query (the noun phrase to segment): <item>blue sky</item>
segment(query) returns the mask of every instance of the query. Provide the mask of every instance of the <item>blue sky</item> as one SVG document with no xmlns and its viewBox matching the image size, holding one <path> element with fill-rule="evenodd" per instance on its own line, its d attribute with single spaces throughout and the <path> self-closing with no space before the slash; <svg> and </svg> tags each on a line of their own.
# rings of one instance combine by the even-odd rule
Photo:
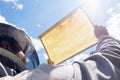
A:
<svg viewBox="0 0 120 80">
<path fill-rule="evenodd" d="M 30 36 L 37 51 L 40 58 L 41 63 L 42 63 L 46 62 L 47 58 L 43 47 L 38 37 L 41 34 L 64 17 L 65 16 L 78 7 L 81 7 L 86 13 L 89 18 L 93 24 L 98 25 L 102 25 L 107 26 L 108 32 L 112 35 L 116 36 L 120 39 L 118 36 L 120 36 L 120 32 L 119 31 L 120 29 L 118 25 L 120 25 L 120 1 L 118 0 L 0 0 L 0 22 L 9 23 L 14 25 L 20 28 L 25 30 Z M 90 48 L 92 49 L 85 52 L 83 53 L 85 54 L 81 54 L 71 59 L 66 61 L 66 63 L 70 63 L 76 60 L 79 61 L 89 56 L 90 51 L 96 49 L 94 48 Z"/>
</svg>

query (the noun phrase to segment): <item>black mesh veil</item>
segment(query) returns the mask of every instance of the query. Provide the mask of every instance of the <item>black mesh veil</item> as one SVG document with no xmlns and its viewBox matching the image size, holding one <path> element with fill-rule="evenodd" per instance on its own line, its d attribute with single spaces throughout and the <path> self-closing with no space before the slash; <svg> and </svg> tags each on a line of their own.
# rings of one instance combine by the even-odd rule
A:
<svg viewBox="0 0 120 80">
<path fill-rule="evenodd" d="M 13 26 L 8 24 L 0 23 L 0 36 L 5 35 L 9 36 L 15 39 L 21 47 L 24 54 L 25 54 L 27 63 L 26 62 L 26 67 L 29 69 L 33 69 L 39 65 L 39 61 L 38 56 L 34 47 L 29 36 L 22 30 L 17 28 Z"/>
</svg>

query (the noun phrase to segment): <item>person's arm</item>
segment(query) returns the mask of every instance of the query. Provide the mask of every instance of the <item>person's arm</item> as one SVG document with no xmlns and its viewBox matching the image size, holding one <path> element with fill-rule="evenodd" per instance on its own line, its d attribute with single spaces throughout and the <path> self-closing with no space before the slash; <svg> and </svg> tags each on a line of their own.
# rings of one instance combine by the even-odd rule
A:
<svg viewBox="0 0 120 80">
<path fill-rule="evenodd" d="M 120 42 L 117 40 L 111 37 L 107 36 L 104 37 L 100 39 L 96 49 L 96 53 L 87 58 L 83 63 L 80 63 L 78 62 L 81 72 L 82 72 L 81 77 L 82 75 L 82 80 L 120 80 L 120 75 L 119 77 L 120 73 Z"/>
<path fill-rule="evenodd" d="M 35 70 L 29 72 L 29 71 L 25 73 L 26 72 L 21 73 L 13 78 L 13 80 L 20 80 L 24 79 L 29 80 L 120 80 L 120 76 L 119 78 L 120 72 L 120 45 L 118 41 L 110 37 L 103 37 L 98 44 L 96 51 L 96 53 L 87 58 L 84 62 L 75 62 L 71 65 L 61 66 L 54 66 L 47 64 L 42 64 L 38 66 Z"/>
</svg>

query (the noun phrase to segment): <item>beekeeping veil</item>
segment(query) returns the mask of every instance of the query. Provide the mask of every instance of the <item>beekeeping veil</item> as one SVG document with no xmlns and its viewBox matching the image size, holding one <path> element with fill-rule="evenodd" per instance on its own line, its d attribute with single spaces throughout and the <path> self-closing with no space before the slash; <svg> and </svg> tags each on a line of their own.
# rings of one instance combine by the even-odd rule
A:
<svg viewBox="0 0 120 80">
<path fill-rule="evenodd" d="M 27 68 L 28 69 L 33 69 L 39 65 L 39 61 L 35 48 L 33 46 L 31 41 L 29 37 L 24 31 L 13 26 L 8 24 L 0 23 L 0 37 L 4 35 L 7 36 L 14 38 L 18 43 L 21 47 L 23 52 L 25 55 L 26 59 L 26 63 L 24 68 L 23 69 L 23 70 Z M 8 58 L 11 58 L 9 59 L 14 61 L 12 62 L 14 62 L 19 66 L 24 66 L 24 64 L 19 62 L 19 60 L 17 63 L 16 59 L 13 59 L 13 56 L 9 55 Z"/>
</svg>

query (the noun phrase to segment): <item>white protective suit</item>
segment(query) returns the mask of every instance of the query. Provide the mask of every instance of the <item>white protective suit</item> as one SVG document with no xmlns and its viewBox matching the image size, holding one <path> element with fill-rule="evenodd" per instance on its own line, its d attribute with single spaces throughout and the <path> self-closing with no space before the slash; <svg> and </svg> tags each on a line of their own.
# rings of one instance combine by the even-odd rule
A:
<svg viewBox="0 0 120 80">
<path fill-rule="evenodd" d="M 73 64 L 64 66 L 59 66 L 61 65 L 54 66 L 47 64 L 43 64 L 39 65 L 36 69 L 29 71 L 31 70 L 26 70 L 19 74 L 13 77 L 9 76 L 8 76 L 1 78 L 0 79 L 1 80 L 120 80 L 120 42 L 115 39 L 111 37 L 107 36 L 101 38 L 96 49 L 96 50 L 95 54 L 92 55 L 85 60 L 86 61 L 80 62 L 74 62 Z"/>
</svg>

